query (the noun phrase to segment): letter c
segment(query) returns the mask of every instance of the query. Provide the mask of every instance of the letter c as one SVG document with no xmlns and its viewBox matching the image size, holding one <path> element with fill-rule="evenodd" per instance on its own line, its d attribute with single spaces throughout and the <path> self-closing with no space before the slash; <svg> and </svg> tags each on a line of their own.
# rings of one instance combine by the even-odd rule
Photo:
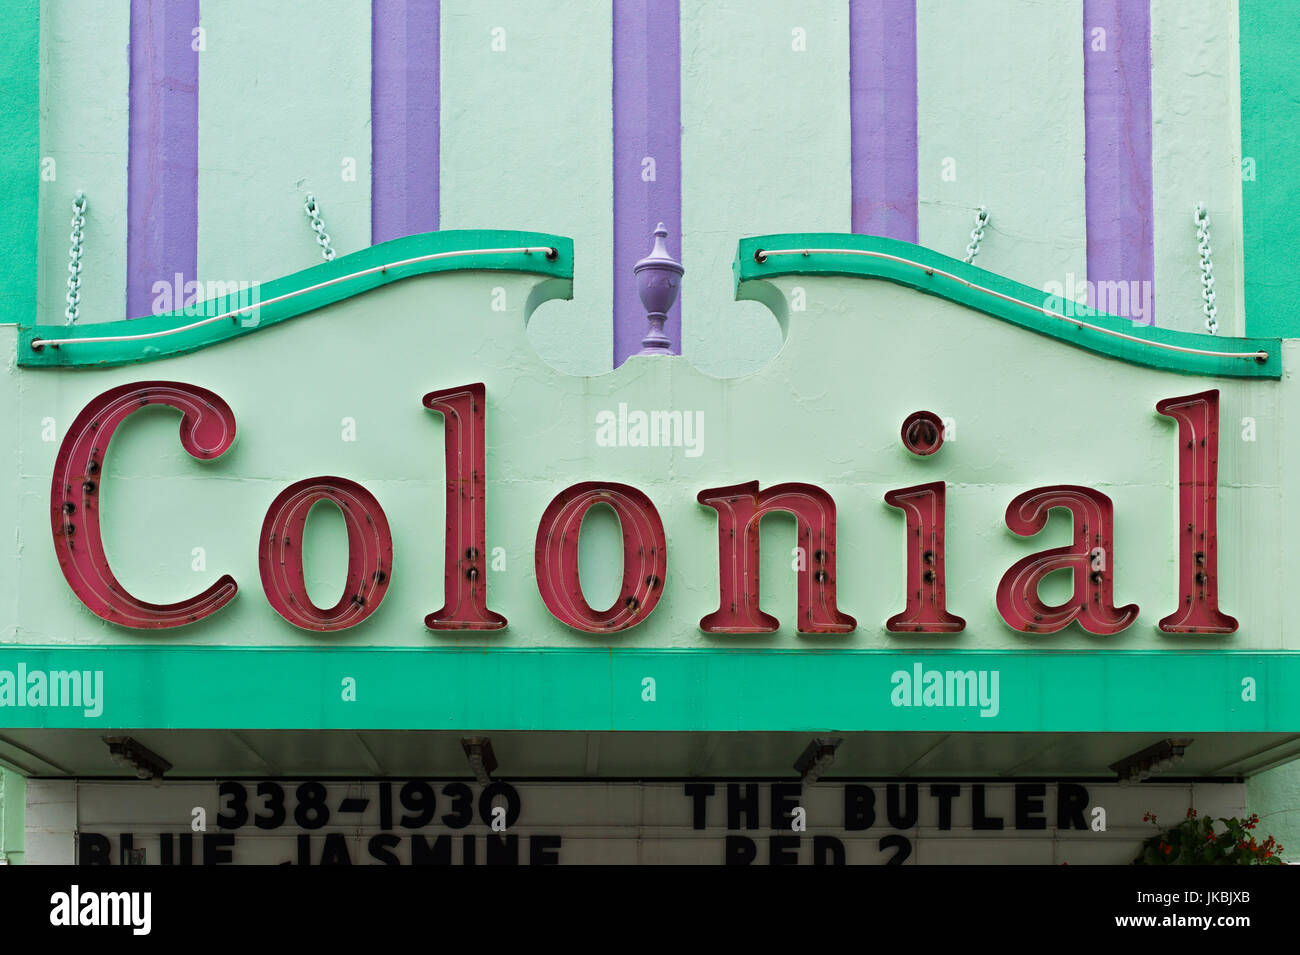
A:
<svg viewBox="0 0 1300 955">
<path fill-rule="evenodd" d="M 67 432 L 56 459 L 50 497 L 51 524 L 55 549 L 62 571 L 74 593 L 97 617 L 119 625 L 139 629 L 169 629 L 198 621 L 218 611 L 236 595 L 237 583 L 227 574 L 199 595 L 176 603 L 154 604 L 136 599 L 114 578 L 104 550 L 100 521 L 102 469 L 114 430 L 133 412 L 149 405 L 164 405 L 181 411 L 180 442 L 192 457 L 207 461 L 219 457 L 232 445 L 235 435 L 235 417 L 226 402 L 211 391 L 181 382 L 149 381 L 120 386 L 101 393 L 84 407 Z"/>
</svg>

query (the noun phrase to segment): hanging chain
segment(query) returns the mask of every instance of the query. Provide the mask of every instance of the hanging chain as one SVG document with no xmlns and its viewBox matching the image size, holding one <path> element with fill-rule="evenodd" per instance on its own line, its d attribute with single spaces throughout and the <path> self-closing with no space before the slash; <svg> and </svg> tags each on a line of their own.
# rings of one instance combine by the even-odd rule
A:
<svg viewBox="0 0 1300 955">
<path fill-rule="evenodd" d="M 325 231 L 325 227 L 318 208 L 316 199 L 313 194 L 307 194 L 304 210 L 311 221 L 311 227 L 316 235 L 316 241 L 321 248 L 324 261 L 330 261 L 335 257 L 336 253 L 332 247 L 329 234 Z"/>
<path fill-rule="evenodd" d="M 1198 202 L 1195 207 L 1194 218 L 1197 230 L 1198 250 L 1200 261 L 1203 307 L 1206 331 L 1211 335 L 1216 334 L 1218 326 L 1213 273 L 1212 252 L 1210 241 L 1208 213 L 1203 202 Z"/>
<path fill-rule="evenodd" d="M 984 237 L 984 230 L 989 221 L 989 216 L 986 207 L 980 206 L 977 213 L 975 229 L 970 233 L 971 242 L 966 249 L 966 254 L 963 261 L 971 264 L 980 251 L 980 245 Z"/>
<path fill-rule="evenodd" d="M 73 325 L 79 317 L 81 260 L 83 251 L 85 217 L 87 202 L 83 192 L 79 190 L 74 197 L 71 227 L 67 288 L 65 316 L 67 325 Z"/>
</svg>

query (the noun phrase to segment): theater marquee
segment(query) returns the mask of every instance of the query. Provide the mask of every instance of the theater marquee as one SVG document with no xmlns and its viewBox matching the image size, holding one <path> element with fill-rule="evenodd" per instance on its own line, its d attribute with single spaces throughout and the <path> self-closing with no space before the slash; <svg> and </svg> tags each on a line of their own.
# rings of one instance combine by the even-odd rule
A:
<svg viewBox="0 0 1300 955">
<path fill-rule="evenodd" d="M 858 235 L 784 235 L 742 240 L 734 263 L 737 299 L 769 308 L 786 334 L 784 349 L 760 372 L 734 379 L 711 378 L 681 356 L 645 355 L 594 378 L 562 374 L 533 353 L 526 326 L 568 306 L 575 256 L 571 241 L 542 233 L 440 232 L 388 242 L 261 286 L 258 303 L 218 300 L 199 317 L 179 313 L 99 325 L 20 327 L 12 374 L 23 468 L 12 489 L 24 557 L 5 586 L 19 625 L 0 655 L 0 704 L 8 722 L 27 727 L 168 726 L 202 728 L 1081 731 L 1285 732 L 1300 724 L 1300 668 L 1286 620 L 1287 580 L 1277 556 L 1300 527 L 1296 492 L 1282 480 L 1300 398 L 1284 371 L 1293 343 L 1190 335 L 1071 308 L 1027 286 L 907 243 Z"/>
<path fill-rule="evenodd" d="M 82 864 L 208 865 L 243 864 L 342 865 L 756 864 L 760 865 L 925 864 L 999 861 L 1045 864 L 1128 863 L 1154 827 L 1136 822 L 1148 811 L 1174 823 L 1193 801 L 1204 813 L 1237 814 L 1242 786 L 1215 784 L 1144 784 L 1141 788 L 1073 781 L 963 781 L 821 782 L 686 779 L 656 782 L 493 782 L 417 779 L 326 781 L 277 779 L 163 783 L 155 788 L 132 783 L 81 781 L 77 787 L 75 821 L 59 810 L 72 782 L 37 781 L 28 824 L 46 833 L 36 862 L 78 859 Z"/>
</svg>

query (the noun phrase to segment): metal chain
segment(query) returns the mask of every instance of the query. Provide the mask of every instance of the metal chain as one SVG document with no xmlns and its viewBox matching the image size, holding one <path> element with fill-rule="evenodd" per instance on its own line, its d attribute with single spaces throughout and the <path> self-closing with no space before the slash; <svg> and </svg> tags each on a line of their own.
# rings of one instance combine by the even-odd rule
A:
<svg viewBox="0 0 1300 955">
<path fill-rule="evenodd" d="M 83 192 L 79 190 L 74 197 L 71 227 L 68 272 L 65 315 L 66 325 L 73 325 L 79 317 L 81 259 L 83 251 L 85 217 L 87 202 Z"/>
<path fill-rule="evenodd" d="M 1211 335 L 1216 335 L 1218 326 L 1213 274 L 1212 251 L 1210 242 L 1208 213 L 1203 202 L 1197 202 L 1194 212 L 1194 221 L 1196 225 L 1200 260 L 1203 307 L 1206 331 Z"/>
<path fill-rule="evenodd" d="M 984 230 L 989 221 L 989 216 L 986 207 L 980 206 L 977 212 L 975 229 L 970 234 L 971 242 L 966 249 L 966 254 L 963 261 L 971 264 L 980 251 L 980 245 L 984 237 Z"/>
<path fill-rule="evenodd" d="M 332 247 L 330 237 L 325 230 L 324 224 L 319 212 L 316 199 L 313 194 L 307 194 L 304 210 L 311 221 L 311 227 L 316 235 L 316 241 L 321 248 L 324 261 L 330 261 L 335 257 L 336 253 Z"/>
</svg>

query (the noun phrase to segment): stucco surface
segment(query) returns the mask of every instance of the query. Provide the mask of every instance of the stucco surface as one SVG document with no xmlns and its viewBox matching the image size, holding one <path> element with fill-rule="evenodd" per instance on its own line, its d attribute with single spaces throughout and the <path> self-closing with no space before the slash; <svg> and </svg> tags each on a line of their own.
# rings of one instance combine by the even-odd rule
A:
<svg viewBox="0 0 1300 955">
<path fill-rule="evenodd" d="M 1300 761 L 1294 761 L 1251 777 L 1248 781 L 1247 792 L 1248 811 L 1261 815 L 1258 832 L 1265 836 L 1271 835 L 1284 847 L 1283 858 L 1290 862 L 1300 860 Z"/>
<path fill-rule="evenodd" d="M 1209 213 L 1219 335 L 1246 334 L 1242 317 L 1241 164 L 1236 1 L 1222 0 L 1192 4 L 1168 0 L 1151 0 L 1152 155 L 1154 199 L 1156 324 L 1193 332 L 1204 330 L 1201 275 L 1193 210 L 1197 202 L 1204 202 Z"/>
<path fill-rule="evenodd" d="M 537 312 L 529 332 L 538 349 L 555 367 L 572 374 L 597 374 L 612 367 L 612 166 L 610 5 L 569 1 L 538 6 L 491 0 L 479 3 L 444 3 L 442 27 L 442 229 L 497 228 L 546 231 L 571 236 L 579 246 L 575 302 L 551 302 Z"/>
<path fill-rule="evenodd" d="M 1064 283 L 1071 272 L 1080 282 L 1086 275 L 1082 21 L 1082 0 L 1044 4 L 1007 0 L 956 5 L 938 0 L 917 0 L 918 89 L 919 243 L 959 258 L 965 253 L 979 205 L 989 209 L 990 221 L 976 263 L 1038 288 L 1049 282 Z"/>
<path fill-rule="evenodd" d="M 40 294 L 43 321 L 63 321 L 66 302 L 73 195 L 81 189 L 87 198 L 81 278 L 79 321 L 88 323 L 126 318 L 127 230 L 127 163 L 130 3 L 104 4 L 88 0 L 41 3 L 41 157 L 47 171 L 40 178 Z"/>
<path fill-rule="evenodd" d="M 261 282 L 322 260 L 303 207 L 306 192 L 315 194 L 334 249 L 344 254 L 370 245 L 370 5 L 341 3 L 322 16 L 321 7 L 306 0 L 269 4 L 248 0 L 201 6 L 206 50 L 200 54 L 198 126 L 198 278 L 203 281 Z M 355 179 L 343 178 L 347 159 L 354 160 Z M 301 28 L 304 21 L 314 24 L 309 38 Z"/>
<path fill-rule="evenodd" d="M 743 375 L 763 366 L 781 347 L 781 332 L 771 314 L 753 303 L 733 301 L 729 270 L 740 236 L 804 230 L 849 231 L 851 215 L 848 13 L 846 4 L 791 5 L 774 0 L 753 3 L 682 0 L 683 241 L 683 351 L 699 368 L 717 376 Z"/>
</svg>

